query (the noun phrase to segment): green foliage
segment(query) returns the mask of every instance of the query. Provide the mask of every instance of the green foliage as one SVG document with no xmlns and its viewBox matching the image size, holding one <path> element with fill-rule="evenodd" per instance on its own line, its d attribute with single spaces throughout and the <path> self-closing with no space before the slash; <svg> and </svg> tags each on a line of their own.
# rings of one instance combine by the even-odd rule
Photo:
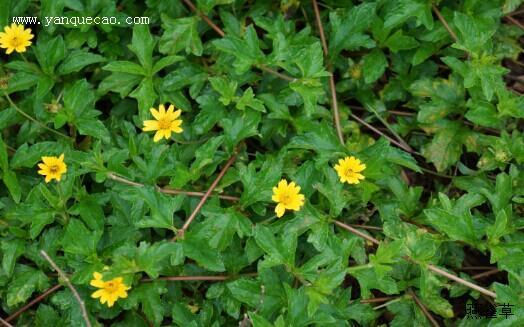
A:
<svg viewBox="0 0 524 327">
<path fill-rule="evenodd" d="M 464 1 L 395 0 L 325 1 L 318 2 L 325 41 L 321 40 L 315 11 L 310 1 L 195 0 L 196 14 L 185 1 L 0 1 L 0 28 L 9 25 L 14 17 L 37 16 L 40 24 L 28 25 L 35 37 L 25 53 L 0 54 L 0 318 L 5 319 L 54 285 L 65 284 L 39 252 L 44 249 L 68 277 L 85 304 L 93 326 L 371 326 L 430 326 L 416 299 L 421 301 L 440 325 L 524 326 L 524 143 L 521 51 L 523 31 L 504 16 L 520 8 L 522 0 Z M 84 320 L 75 295 L 66 287 L 48 293 L 10 322 L 18 326 L 81 326 Z M 463 319 L 467 301 L 484 301 L 477 291 L 435 272 L 434 266 L 497 294 L 495 304 L 512 303 L 514 316 L 487 321 Z M 162 104 L 180 109 L 183 131 L 154 143 L 152 133 L 144 130 L 144 121 L 156 119 L 150 110 Z M 94 272 L 102 273 L 105 281 L 120 277 L 129 290 L 110 307 L 91 297 L 96 288 L 90 285 Z M 283 178 L 298 185 L 305 202 L 298 210 L 287 208 L 283 217 L 276 219 L 274 189 Z M 344 157 L 356 157 L 366 166 L 358 184 L 343 183 L 335 167 Z M 46 183 L 39 171 L 45 157 L 63 155 L 67 169 L 60 179 Z M 115 17 L 118 24 L 47 24 L 46 17 Z M 330 76 L 335 84 L 341 140 L 334 119 Z M 477 277 L 466 266 L 489 266 L 500 271 Z M 149 17 L 149 24 L 127 24 L 127 17 Z M 368 299 L 387 297 L 387 302 L 378 304 Z"/>
</svg>

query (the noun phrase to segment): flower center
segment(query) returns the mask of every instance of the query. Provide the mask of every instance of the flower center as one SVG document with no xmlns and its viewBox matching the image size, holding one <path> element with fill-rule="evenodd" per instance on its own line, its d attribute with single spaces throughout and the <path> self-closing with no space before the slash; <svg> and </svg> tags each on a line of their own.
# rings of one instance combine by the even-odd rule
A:
<svg viewBox="0 0 524 327">
<path fill-rule="evenodd" d="M 111 293 L 115 293 L 118 289 L 118 285 L 114 282 L 110 281 L 111 282 L 106 282 L 105 289 L 107 292 Z"/>
<path fill-rule="evenodd" d="M 49 169 L 50 173 L 54 174 L 58 173 L 59 169 L 58 165 L 53 165 L 49 166 Z"/>
<path fill-rule="evenodd" d="M 12 38 L 12 43 L 13 47 L 16 47 L 14 48 L 18 47 L 21 42 L 20 41 L 18 38 L 18 36 L 17 38 L 16 36 Z"/>
<path fill-rule="evenodd" d="M 160 129 L 170 129 L 172 121 L 170 119 L 166 118 L 161 118 L 163 119 L 158 120 L 158 125 Z"/>
<path fill-rule="evenodd" d="M 349 168 L 345 171 L 345 175 L 347 176 L 351 176 L 354 172 L 353 169 Z"/>
<path fill-rule="evenodd" d="M 288 194 L 284 194 L 280 195 L 279 199 L 281 203 L 285 206 L 289 205 L 289 204 L 291 201 L 291 196 Z"/>
</svg>

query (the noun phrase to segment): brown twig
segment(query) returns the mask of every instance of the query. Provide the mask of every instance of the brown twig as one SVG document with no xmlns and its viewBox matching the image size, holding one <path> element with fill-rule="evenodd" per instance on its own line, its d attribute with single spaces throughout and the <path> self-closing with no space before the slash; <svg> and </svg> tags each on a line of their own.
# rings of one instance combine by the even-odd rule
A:
<svg viewBox="0 0 524 327">
<path fill-rule="evenodd" d="M 504 18 L 506 19 L 517 26 L 522 29 L 524 29 L 524 25 L 517 20 L 511 16 L 505 16 Z"/>
<path fill-rule="evenodd" d="M 222 37 L 223 37 L 225 36 L 225 32 L 219 27 L 215 24 L 204 14 L 199 10 L 196 7 L 190 0 L 183 0 L 184 3 L 201 18 L 218 34 Z"/>
<path fill-rule="evenodd" d="M 460 268 L 462 270 L 490 270 L 495 268 L 492 266 L 469 266 Z"/>
<path fill-rule="evenodd" d="M 519 15 L 524 13 L 524 9 L 520 9 L 522 10 L 517 10 L 509 13 L 505 15 L 508 16 L 512 16 Z"/>
<path fill-rule="evenodd" d="M 213 23 L 211 19 L 204 14 L 189 0 L 183 0 L 184 3 L 194 12 L 210 26 L 216 33 L 222 37 L 225 37 L 225 33 L 220 27 Z M 289 76 L 276 71 L 262 64 L 256 66 L 261 70 L 277 76 L 277 77 L 290 82 L 295 80 L 295 78 Z"/>
<path fill-rule="evenodd" d="M 0 322 L 3 326 L 8 327 L 13 327 L 13 325 L 12 325 L 8 322 L 0 317 Z"/>
<path fill-rule="evenodd" d="M 495 293 L 477 285 L 445 271 L 431 264 L 427 264 L 427 268 L 434 273 L 452 280 L 493 298 L 496 298 L 496 293 Z M 334 223 L 339 226 L 358 236 L 363 238 L 375 244 L 380 245 L 379 241 L 371 236 L 367 235 L 348 225 L 336 220 L 333 220 Z M 416 261 L 409 257 L 405 256 L 404 255 L 404 259 L 418 265 Z"/>
<path fill-rule="evenodd" d="M 356 120 L 356 121 L 365 126 L 377 134 L 382 136 L 386 138 L 388 141 L 406 151 L 410 153 L 416 153 L 414 150 L 405 146 L 401 143 L 390 137 L 381 131 L 365 121 L 352 113 L 350 115 L 352 119 Z"/>
<path fill-rule="evenodd" d="M 296 80 L 297 79 L 290 76 L 284 74 L 270 68 L 265 65 L 261 64 L 258 64 L 257 67 L 261 70 L 269 73 L 275 75 L 275 76 L 280 78 L 289 82 L 292 82 Z"/>
<path fill-rule="evenodd" d="M 329 55 L 328 48 L 323 27 L 317 2 L 316 0 L 312 0 L 312 4 L 314 9 L 316 20 L 317 25 L 323 49 L 327 64 L 327 67 L 330 74 L 329 77 L 329 85 L 331 96 L 331 100 L 333 112 L 333 117 L 338 138 L 342 145 L 344 145 L 344 140 L 340 123 L 340 119 L 338 105 L 334 75 L 329 59 Z"/>
<path fill-rule="evenodd" d="M 428 269 L 435 273 L 447 278 L 464 285 L 481 293 L 489 296 L 493 298 L 497 298 L 496 293 L 495 293 L 477 285 L 454 275 L 443 270 L 437 267 L 430 264 L 428 266 Z"/>
<path fill-rule="evenodd" d="M 493 269 L 471 276 L 472 279 L 479 279 L 493 275 L 494 275 L 500 272 L 500 270 L 498 269 Z"/>
<path fill-rule="evenodd" d="M 438 8 L 434 5 L 433 4 L 432 8 L 435 13 L 445 28 L 451 36 L 456 43 L 458 40 L 457 36 L 450 27 L 446 20 L 445 19 L 440 12 Z"/>
<path fill-rule="evenodd" d="M 249 317 L 247 313 L 244 313 L 244 317 L 242 321 L 240 322 L 239 323 L 239 327 L 249 327 L 250 325 L 250 321 Z"/>
<path fill-rule="evenodd" d="M 235 278 L 246 277 L 253 277 L 259 274 L 255 272 L 253 273 L 248 273 L 235 276 L 224 275 L 210 276 L 169 276 L 159 277 L 155 279 L 148 278 L 144 278 L 140 281 L 145 282 L 153 282 L 158 280 L 175 281 L 222 281 L 231 279 Z"/>
<path fill-rule="evenodd" d="M 360 301 L 360 303 L 365 304 L 377 303 L 386 302 L 390 300 L 396 299 L 398 297 L 394 296 L 390 296 L 388 297 L 381 297 L 369 299 L 364 299 Z"/>
<path fill-rule="evenodd" d="M 333 220 L 334 223 L 338 226 L 349 231 L 354 234 L 368 241 L 378 245 L 381 243 L 376 239 L 342 222 L 337 220 Z"/>
<path fill-rule="evenodd" d="M 349 226 L 363 229 L 372 230 L 382 231 L 383 229 L 384 228 L 373 226 L 364 225 L 356 224 L 348 224 Z"/>
<path fill-rule="evenodd" d="M 432 325 L 437 327 L 441 326 L 438 323 L 425 306 L 421 301 L 411 289 L 408 289 L 408 293 L 411 295 L 415 302 L 419 307 L 428 320 L 430 321 Z"/>
<path fill-rule="evenodd" d="M 224 175 L 228 169 L 237 158 L 236 152 L 227 162 L 204 195 L 183 226 L 178 232 L 177 235 L 171 240 L 175 241 L 177 237 L 182 237 L 204 204 L 211 193 Z"/>
<path fill-rule="evenodd" d="M 61 284 L 57 284 L 48 289 L 31 301 L 18 310 L 7 318 L 6 319 L 7 323 L 15 319 L 24 312 L 26 311 L 33 306 L 38 303 L 45 299 L 45 298 L 59 289 L 64 285 Z"/>
<path fill-rule="evenodd" d="M 92 326 L 90 321 L 88 315 L 84 302 L 77 291 L 72 284 L 69 279 L 66 275 L 56 264 L 44 250 L 41 250 L 40 253 L 49 263 L 53 268 L 60 276 L 64 281 L 73 294 L 77 301 L 80 307 L 82 315 L 87 327 L 91 327 Z"/>
<path fill-rule="evenodd" d="M 179 190 L 167 188 L 161 188 L 157 186 L 156 189 L 160 192 L 165 194 L 180 195 L 184 195 L 196 197 L 201 197 L 206 196 L 204 192 L 189 191 Z M 135 182 L 122 177 L 111 172 L 107 174 L 107 177 L 113 180 L 127 185 L 139 187 L 144 187 L 145 185 L 141 183 Z M 221 199 L 232 201 L 239 201 L 239 198 L 234 196 L 216 194 Z"/>
</svg>

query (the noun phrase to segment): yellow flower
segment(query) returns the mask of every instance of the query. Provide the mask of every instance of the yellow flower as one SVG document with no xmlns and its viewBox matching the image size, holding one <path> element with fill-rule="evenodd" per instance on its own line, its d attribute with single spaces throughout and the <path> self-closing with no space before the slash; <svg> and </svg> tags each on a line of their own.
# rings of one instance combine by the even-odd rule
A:
<svg viewBox="0 0 524 327">
<path fill-rule="evenodd" d="M 158 111 L 152 107 L 150 110 L 151 114 L 153 115 L 156 120 L 146 120 L 142 123 L 144 123 L 143 131 L 157 131 L 154 137 L 154 142 L 158 142 L 163 136 L 166 140 L 170 138 L 172 132 L 176 133 L 180 133 L 184 130 L 179 126 L 183 123 L 181 119 L 177 119 L 181 114 L 181 110 L 174 111 L 174 106 L 170 105 L 166 113 L 165 106 L 161 104 Z"/>
<path fill-rule="evenodd" d="M 277 187 L 273 187 L 273 193 L 272 200 L 278 203 L 274 210 L 279 218 L 283 216 L 286 209 L 291 210 L 298 211 L 304 203 L 304 195 L 299 193 L 301 188 L 293 182 L 288 183 L 284 178 L 278 183 Z"/>
<path fill-rule="evenodd" d="M 109 281 L 102 281 L 102 274 L 95 272 L 93 273 L 94 279 L 90 281 L 90 285 L 100 289 L 91 294 L 91 298 L 100 298 L 100 302 L 103 304 L 107 302 L 108 307 L 112 307 L 116 301 L 120 298 L 127 298 L 127 292 L 131 287 L 126 286 L 123 282 L 123 277 L 118 277 L 113 279 Z"/>
<path fill-rule="evenodd" d="M 366 169 L 366 165 L 362 164 L 360 160 L 352 156 L 350 157 L 346 157 L 343 159 L 339 159 L 338 163 L 334 167 L 338 174 L 341 182 L 346 182 L 350 184 L 359 184 L 361 179 L 362 181 L 366 177 L 359 173 Z"/>
<path fill-rule="evenodd" d="M 61 177 L 67 170 L 67 166 L 64 162 L 64 154 L 61 154 L 60 157 L 54 157 L 43 156 L 42 159 L 43 163 L 39 163 L 38 166 L 40 169 L 38 172 L 38 174 L 46 176 L 44 181 L 47 183 L 53 179 L 60 181 Z"/>
<path fill-rule="evenodd" d="M 35 36 L 31 33 L 31 29 L 24 29 L 24 26 L 13 23 L 11 26 L 4 27 L 4 32 L 0 32 L 0 47 L 7 49 L 5 53 L 10 54 L 14 51 L 21 53 L 26 51 L 26 47 L 30 46 L 32 42 L 30 40 Z"/>
</svg>

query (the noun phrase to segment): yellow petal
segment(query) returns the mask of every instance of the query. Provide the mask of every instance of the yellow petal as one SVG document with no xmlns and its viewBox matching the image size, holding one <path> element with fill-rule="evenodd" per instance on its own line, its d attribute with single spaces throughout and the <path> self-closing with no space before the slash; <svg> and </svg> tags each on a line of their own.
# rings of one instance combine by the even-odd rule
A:
<svg viewBox="0 0 524 327">
<path fill-rule="evenodd" d="M 153 108 L 150 108 L 150 111 L 154 118 L 158 120 L 162 117 L 160 113 L 160 112 Z"/>
<path fill-rule="evenodd" d="M 158 125 L 158 121 L 156 120 L 146 120 L 142 123 L 144 124 L 143 131 L 152 131 L 157 130 L 159 129 Z"/>
<path fill-rule="evenodd" d="M 96 298 L 103 297 L 103 295 L 104 295 L 106 291 L 104 289 L 100 289 L 96 291 L 91 294 L 92 299 L 93 298 Z"/>
<path fill-rule="evenodd" d="M 157 142 L 163 137 L 163 133 L 162 130 L 159 130 L 155 133 L 153 141 L 156 142 Z"/>
<path fill-rule="evenodd" d="M 172 132 L 177 133 L 182 133 L 183 131 L 183 129 L 182 128 L 177 126 L 173 126 L 171 129 Z"/>
<path fill-rule="evenodd" d="M 275 212 L 278 218 L 279 218 L 283 216 L 285 212 L 285 208 L 284 205 L 283 205 L 279 203 L 275 208 Z"/>
<path fill-rule="evenodd" d="M 171 136 L 171 130 L 169 129 L 164 129 L 163 131 L 164 137 L 165 139 L 169 139 Z"/>
</svg>

